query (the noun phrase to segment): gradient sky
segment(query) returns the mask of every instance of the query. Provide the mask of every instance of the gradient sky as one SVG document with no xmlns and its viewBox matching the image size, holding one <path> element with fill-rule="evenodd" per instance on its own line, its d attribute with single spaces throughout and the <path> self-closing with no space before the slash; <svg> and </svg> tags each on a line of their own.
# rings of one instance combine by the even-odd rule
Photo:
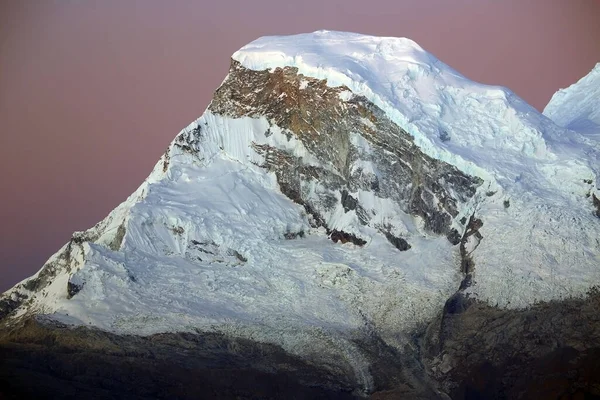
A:
<svg viewBox="0 0 600 400">
<path fill-rule="evenodd" d="M 486 83 L 507 86 L 540 110 L 557 89 L 570 85 L 591 70 L 600 57 L 600 0 L 359 0 L 247 1 L 65 0 L 0 0 L 0 292 L 37 271 L 48 257 L 68 241 L 73 231 L 87 229 L 103 218 L 141 183 L 177 132 L 202 114 L 212 95 L 227 73 L 230 55 L 244 44 L 262 35 L 298 33 L 322 29 L 351 31 L 377 35 L 409 37 L 469 78 Z"/>
</svg>

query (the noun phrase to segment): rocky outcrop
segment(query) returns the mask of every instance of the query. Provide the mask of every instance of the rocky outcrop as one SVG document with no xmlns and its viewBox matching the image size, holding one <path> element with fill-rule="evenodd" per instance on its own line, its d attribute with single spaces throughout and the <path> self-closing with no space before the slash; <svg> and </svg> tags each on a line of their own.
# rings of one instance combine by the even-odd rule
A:
<svg viewBox="0 0 600 400">
<path fill-rule="evenodd" d="M 39 291 L 48 286 L 59 271 L 64 270 L 70 273 L 75 263 L 72 254 L 76 247 L 80 248 L 82 241 L 78 236 L 74 235 L 74 236 L 58 255 L 54 260 L 47 262 L 37 275 L 35 278 L 30 279 L 23 284 L 24 289 L 33 292 Z"/>
<path fill-rule="evenodd" d="M 593 204 L 596 209 L 596 211 L 595 213 L 598 218 L 600 218 L 600 199 L 594 194 L 593 193 L 592 198 Z"/>
<path fill-rule="evenodd" d="M 390 120 L 382 110 L 363 97 L 354 95 L 345 86 L 329 87 L 326 81 L 304 76 L 294 67 L 277 68 L 272 71 L 253 71 L 245 68 L 233 59 L 228 77 L 216 93 L 208 109 L 213 113 L 235 118 L 246 117 L 266 117 L 270 124 L 283 130 L 283 134 L 299 139 L 306 149 L 319 160 L 321 166 L 332 166 L 328 168 L 313 165 L 285 150 L 266 145 L 254 145 L 254 149 L 265 157 L 263 167 L 275 173 L 282 192 L 296 202 L 303 205 L 318 226 L 328 226 L 322 215 L 340 204 L 346 212 L 355 212 L 361 223 L 368 225 L 378 211 L 365 206 L 355 194 L 361 191 L 372 192 L 378 197 L 392 200 L 405 212 L 423 218 L 426 230 L 436 234 L 445 235 L 456 245 L 461 235 L 451 226 L 458 213 L 458 205 L 469 201 L 482 181 L 478 178 L 469 176 L 450 165 L 425 155 L 414 143 L 412 136 Z M 394 227 L 378 227 L 392 244 L 403 252 L 411 247 L 405 240 L 389 233 Z M 317 193 L 309 191 L 310 185 L 315 180 L 326 189 Z M 354 137 L 362 137 L 366 142 L 369 150 L 355 144 Z M 363 169 L 364 164 L 373 165 L 372 170 Z M 264 136 L 273 134 L 269 129 Z"/>
<path fill-rule="evenodd" d="M 365 240 L 360 238 L 355 235 L 344 232 L 345 231 L 332 230 L 329 235 L 332 241 L 336 243 L 338 242 L 345 243 L 350 242 L 356 245 L 361 246 L 367 243 Z"/>
<path fill-rule="evenodd" d="M 411 247 L 406 240 L 400 237 L 397 237 L 390 233 L 391 232 L 384 231 L 383 233 L 390 243 L 399 250 L 401 251 L 405 251 L 410 249 Z"/>
<path fill-rule="evenodd" d="M 0 298 L 0 320 L 2 320 L 8 316 L 22 304 L 27 297 L 15 295 L 15 296 Z"/>
<path fill-rule="evenodd" d="M 77 284 L 70 281 L 67 284 L 67 296 L 68 298 L 72 298 L 74 296 L 78 293 L 79 293 L 83 286 L 83 284 Z"/>
</svg>

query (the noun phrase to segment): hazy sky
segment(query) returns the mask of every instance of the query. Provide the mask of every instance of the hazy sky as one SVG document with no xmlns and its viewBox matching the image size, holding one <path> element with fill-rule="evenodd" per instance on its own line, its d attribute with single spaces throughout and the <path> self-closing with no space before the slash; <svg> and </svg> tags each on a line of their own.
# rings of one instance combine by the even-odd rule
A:
<svg viewBox="0 0 600 400">
<path fill-rule="evenodd" d="M 380 35 L 410 37 L 434 55 L 472 79 L 486 83 L 504 85 L 541 110 L 556 89 L 567 86 L 591 70 L 600 57 L 600 0 L 329 0 L 276 1 L 270 0 L 157 1 L 149 0 L 0 0 L 0 292 L 38 270 L 46 259 L 68 241 L 73 231 L 90 228 L 136 189 L 178 131 L 200 115 L 227 72 L 230 55 L 241 46 L 262 35 L 298 33 L 320 29 L 341 30 Z"/>
</svg>

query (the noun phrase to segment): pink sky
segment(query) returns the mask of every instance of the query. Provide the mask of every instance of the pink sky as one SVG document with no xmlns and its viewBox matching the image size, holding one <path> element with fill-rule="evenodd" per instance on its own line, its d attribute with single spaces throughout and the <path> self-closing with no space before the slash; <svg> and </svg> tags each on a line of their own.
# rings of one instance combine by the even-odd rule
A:
<svg viewBox="0 0 600 400">
<path fill-rule="evenodd" d="M 0 292 L 37 271 L 51 254 L 68 241 L 73 231 L 90 228 L 140 185 L 176 133 L 202 113 L 213 93 L 226 74 L 231 53 L 258 36 L 314 31 L 318 29 L 343 30 L 377 35 L 409 37 L 442 60 L 475 81 L 507 86 L 540 110 L 554 92 L 584 76 L 600 59 L 600 0 L 307 0 L 294 2 L 265 0 L 246 1 L 120 0 L 88 1 L 54 0 L 0 1 L 0 158 L 2 194 L 0 204 Z"/>
</svg>

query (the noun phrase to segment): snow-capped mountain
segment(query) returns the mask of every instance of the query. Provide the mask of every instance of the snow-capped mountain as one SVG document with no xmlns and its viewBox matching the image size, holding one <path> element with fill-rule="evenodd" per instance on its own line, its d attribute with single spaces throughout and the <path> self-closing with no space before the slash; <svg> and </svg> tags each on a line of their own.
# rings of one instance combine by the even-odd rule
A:
<svg viewBox="0 0 600 400">
<path fill-rule="evenodd" d="M 376 337 L 392 348 L 402 349 L 444 310 L 457 313 L 473 302 L 502 310 L 521 310 L 537 303 L 583 296 L 600 281 L 600 222 L 598 141 L 585 130 L 599 119 L 593 95 L 600 90 L 598 67 L 578 84 L 555 95 L 545 112 L 557 125 L 505 88 L 471 82 L 408 39 L 374 37 L 348 33 L 320 31 L 309 34 L 260 38 L 233 54 L 230 71 L 203 115 L 179 133 L 139 189 L 92 229 L 78 233 L 33 276 L 6 292 L 0 302 L 0 316 L 8 326 L 33 315 L 72 325 L 85 325 L 118 334 L 149 335 L 164 332 L 215 332 L 280 345 L 286 352 L 325 366 L 340 358 L 367 394 L 376 387 L 371 358 L 355 340 Z"/>
</svg>

